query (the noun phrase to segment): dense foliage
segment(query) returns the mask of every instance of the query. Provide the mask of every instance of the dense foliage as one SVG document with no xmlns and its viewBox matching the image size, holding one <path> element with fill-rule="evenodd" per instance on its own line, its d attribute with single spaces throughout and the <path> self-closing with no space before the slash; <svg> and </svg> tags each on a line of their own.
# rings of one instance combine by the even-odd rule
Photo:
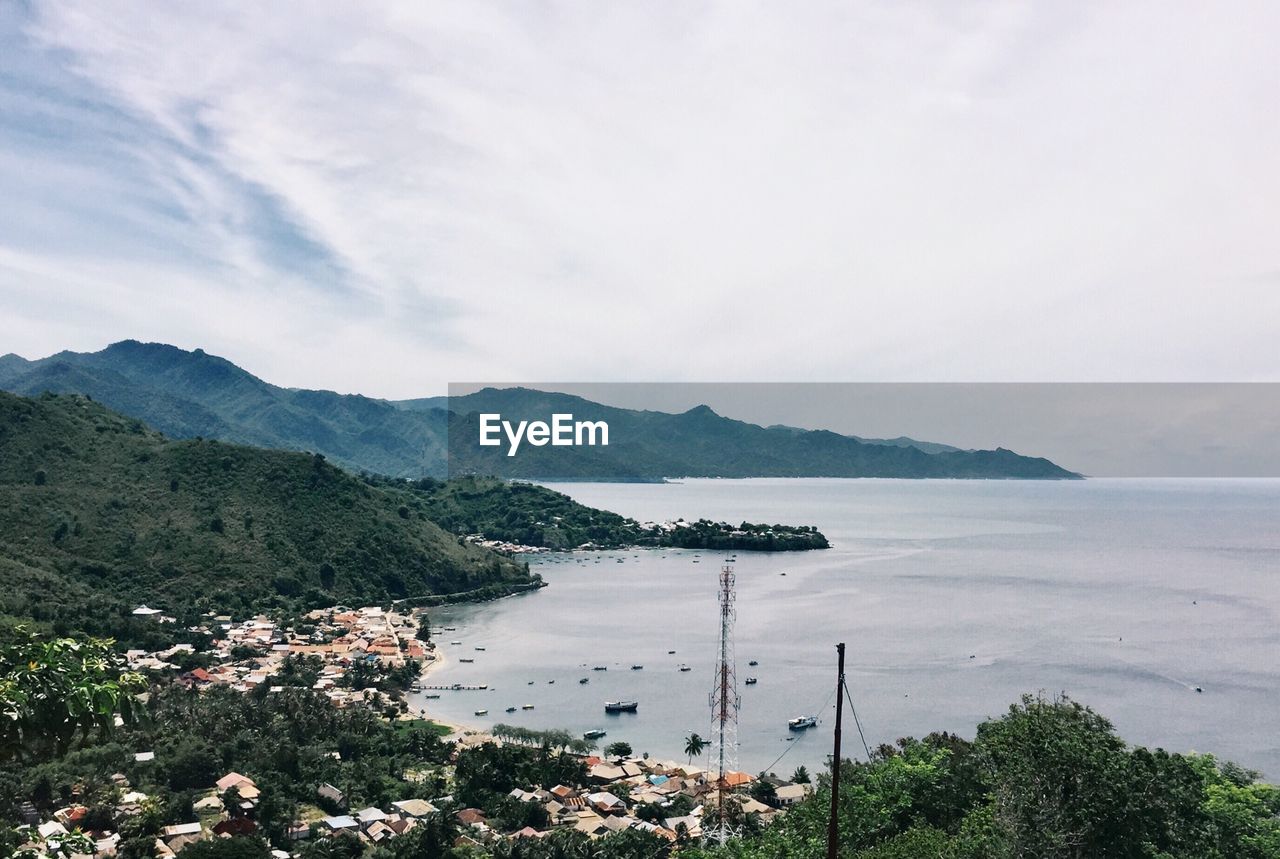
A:
<svg viewBox="0 0 1280 859">
<path fill-rule="evenodd" d="M 444 481 L 426 479 L 409 482 L 368 477 L 373 484 L 407 487 L 415 493 L 408 507 L 456 534 L 479 534 L 488 539 L 559 550 L 576 548 L 587 543 L 606 550 L 627 547 L 667 547 L 732 551 L 784 551 L 828 548 L 827 539 L 813 527 L 743 523 L 738 526 L 701 519 L 674 530 L 644 529 L 636 520 L 578 503 L 565 494 L 532 483 L 510 482 L 492 478 L 462 477 Z"/>
<path fill-rule="evenodd" d="M 1031 859 L 1277 859 L 1280 855 L 1280 788 L 1256 782 L 1256 775 L 1209 757 L 1127 747 L 1106 719 L 1074 701 L 1027 696 L 1003 717 L 980 725 L 973 742 L 943 733 L 879 748 L 868 763 L 844 763 L 839 796 L 840 856 L 862 859 Z M 726 849 L 691 855 L 740 859 L 817 859 L 824 856 L 831 781 L 825 775 L 815 796 L 792 809 L 781 822 L 760 835 Z"/>
<path fill-rule="evenodd" d="M 372 486 L 311 455 L 263 450 L 201 440 L 173 441 L 81 397 L 46 396 L 33 400 L 0 393 L 0 570 L 8 586 L 0 594 L 0 614 L 52 623 L 61 631 L 77 630 L 129 640 L 146 633 L 130 614 L 141 603 L 171 612 L 184 625 L 206 612 L 243 614 L 275 607 L 297 609 L 345 603 L 370 604 L 436 594 L 499 595 L 534 583 L 522 565 L 487 550 L 464 544 L 419 514 L 408 516 L 409 489 Z"/>
<path fill-rule="evenodd" d="M 37 759 L 64 751 L 77 735 L 110 729 L 116 716 L 131 722 L 135 705 L 134 694 L 142 690 L 143 677 L 125 670 L 110 641 L 40 637 L 19 626 L 0 635 L 0 761 Z"/>
</svg>

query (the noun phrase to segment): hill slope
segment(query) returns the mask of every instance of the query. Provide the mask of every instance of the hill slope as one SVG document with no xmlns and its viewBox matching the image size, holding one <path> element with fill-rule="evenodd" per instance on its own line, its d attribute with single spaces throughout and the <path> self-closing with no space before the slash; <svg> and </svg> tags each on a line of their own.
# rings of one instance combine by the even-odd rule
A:
<svg viewBox="0 0 1280 859">
<path fill-rule="evenodd" d="M 8 586 L 0 596 L 0 613 L 43 620 L 71 619 L 91 631 L 143 602 L 187 619 L 202 611 L 243 613 L 273 606 L 297 608 L 341 602 L 367 604 L 432 594 L 501 593 L 532 581 L 522 565 L 480 548 L 463 545 L 410 506 L 412 491 L 371 485 L 327 463 L 323 457 L 198 440 L 174 441 L 84 398 L 49 395 L 33 400 L 0 393 L 0 569 Z"/>
<path fill-rule="evenodd" d="M 271 385 L 222 358 L 166 345 L 123 341 L 96 353 L 63 352 L 34 362 L 12 355 L 0 357 L 0 389 L 30 396 L 45 392 L 86 394 L 175 438 L 203 437 L 286 450 L 316 451 L 350 470 L 410 478 L 445 476 L 447 454 L 455 471 L 540 479 L 650 480 L 676 476 L 737 477 L 856 477 L 1064 479 L 1078 476 L 1044 459 L 1022 456 L 1006 450 L 970 451 L 908 439 L 869 439 L 784 426 L 763 427 L 722 417 L 704 405 L 680 414 L 612 408 L 572 396 L 522 389 L 487 389 L 468 396 L 391 402 L 324 391 L 294 390 Z M 570 411 L 580 418 L 607 419 L 611 428 L 611 446 L 598 449 L 528 448 L 510 459 L 497 449 L 476 447 L 479 411 L 495 411 L 510 419 L 548 419 L 552 411 Z"/>
</svg>

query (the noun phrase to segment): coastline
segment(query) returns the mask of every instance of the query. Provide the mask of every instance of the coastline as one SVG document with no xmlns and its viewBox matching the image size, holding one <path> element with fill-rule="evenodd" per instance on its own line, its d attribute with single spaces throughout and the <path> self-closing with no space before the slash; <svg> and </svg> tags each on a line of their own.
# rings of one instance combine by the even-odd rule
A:
<svg viewBox="0 0 1280 859">
<path fill-rule="evenodd" d="M 477 726 L 440 718 L 431 714 L 425 699 L 410 704 L 409 716 L 424 719 L 451 729 L 452 733 L 447 736 L 460 739 L 464 737 L 489 736 L 487 732 Z M 425 664 L 418 677 L 419 682 L 425 682 L 432 673 L 448 664 L 448 658 L 444 647 L 437 642 L 433 641 L 434 648 L 432 652 L 435 658 Z M 414 693 L 410 692 L 410 696 L 423 696 L 422 692 Z"/>
</svg>

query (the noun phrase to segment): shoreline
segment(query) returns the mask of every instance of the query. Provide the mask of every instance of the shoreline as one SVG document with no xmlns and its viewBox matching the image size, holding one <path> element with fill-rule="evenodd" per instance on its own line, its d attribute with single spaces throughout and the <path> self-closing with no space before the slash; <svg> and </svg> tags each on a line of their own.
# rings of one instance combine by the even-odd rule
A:
<svg viewBox="0 0 1280 859">
<path fill-rule="evenodd" d="M 488 735 L 482 728 L 437 717 L 430 714 L 430 708 L 425 699 L 410 704 L 410 715 L 452 729 L 452 733 L 446 736 L 455 736 L 460 739 L 465 736 Z M 448 664 L 448 658 L 444 647 L 433 640 L 434 648 L 432 652 L 435 658 L 425 664 L 418 676 L 418 682 L 424 681 L 434 672 Z M 423 696 L 423 692 L 410 692 L 409 696 Z"/>
</svg>

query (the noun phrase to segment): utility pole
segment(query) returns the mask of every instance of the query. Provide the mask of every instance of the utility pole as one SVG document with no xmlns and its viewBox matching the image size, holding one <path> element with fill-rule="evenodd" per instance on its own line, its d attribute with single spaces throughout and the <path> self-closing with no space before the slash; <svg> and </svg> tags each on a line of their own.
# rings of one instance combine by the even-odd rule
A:
<svg viewBox="0 0 1280 859">
<path fill-rule="evenodd" d="M 827 847 L 827 859 L 837 859 L 838 845 L 838 825 L 837 820 L 841 754 L 842 705 L 845 682 L 844 660 L 845 654 L 845 643 L 837 643 L 838 663 L 838 676 L 836 694 L 836 717 L 834 733 L 834 747 L 831 774 L 831 804 L 828 824 Z"/>
<path fill-rule="evenodd" d="M 704 818 L 703 837 L 708 843 L 723 845 L 737 833 L 731 822 L 726 794 L 728 789 L 727 774 L 737 766 L 737 732 L 740 697 L 737 689 L 733 633 L 735 620 L 736 582 L 733 567 L 726 565 L 721 569 L 719 594 L 720 616 L 720 639 L 715 684 L 709 698 L 713 724 L 712 743 L 712 756 L 717 762 L 717 805 L 714 825 L 710 825 Z"/>
</svg>

